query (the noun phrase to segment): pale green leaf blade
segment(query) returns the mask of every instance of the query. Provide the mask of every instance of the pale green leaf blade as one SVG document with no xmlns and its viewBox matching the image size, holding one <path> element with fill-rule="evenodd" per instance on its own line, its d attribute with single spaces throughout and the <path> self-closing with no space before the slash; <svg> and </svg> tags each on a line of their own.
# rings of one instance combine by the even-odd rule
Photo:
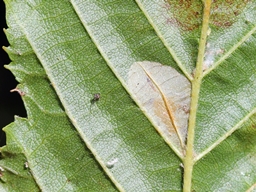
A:
<svg viewBox="0 0 256 192">
<path fill-rule="evenodd" d="M 240 129 L 235 132 L 218 146 L 209 153 L 199 161 L 196 163 L 193 176 L 193 189 L 196 191 L 220 191 L 218 192 L 227 191 L 245 191 L 252 192 L 255 187 L 256 183 L 256 152 L 256 146 L 254 141 L 256 140 L 256 117 L 254 114 Z"/>
<path fill-rule="evenodd" d="M 164 142 L 138 107 L 134 104 L 126 90 L 135 98 L 128 85 L 131 66 L 138 61 L 158 62 L 164 65 L 173 67 L 182 75 L 193 81 L 195 64 L 197 55 L 203 6 L 201 1 L 138 1 L 90 1 L 73 0 L 69 1 L 21 2 L 7 1 L 12 4 L 14 22 L 19 28 L 16 34 L 28 42 L 20 44 L 23 49 L 13 44 L 9 50 L 17 53 L 19 63 L 10 68 L 16 75 L 18 80 L 22 82 L 22 88 L 26 94 L 26 86 L 35 81 L 33 76 L 47 79 L 57 93 L 51 92 L 51 96 L 59 99 L 40 99 L 45 96 L 44 88 L 41 93 L 38 85 L 23 98 L 27 104 L 26 97 L 30 98 L 36 105 L 27 105 L 27 110 L 33 109 L 37 112 L 63 113 L 62 106 L 74 127 L 66 126 L 65 131 L 78 132 L 82 140 L 82 146 L 87 145 L 102 168 L 95 170 L 105 172 L 119 190 L 138 191 L 182 191 L 182 156 L 176 151 L 181 161 Z M 195 166 L 193 182 L 193 189 L 200 191 L 248 190 L 255 185 L 255 145 L 253 144 L 255 132 L 254 114 L 256 106 L 255 61 L 255 1 L 237 1 L 230 4 L 214 1 L 212 5 L 212 17 L 208 33 L 204 66 L 203 80 L 201 85 L 197 117 L 194 150 Z M 43 68 L 27 65 L 33 59 L 37 59 Z M 107 180 L 103 179 L 109 190 L 116 190 Z M 32 47 L 29 51 L 36 54 L 26 55 L 26 47 Z M 100 93 L 100 99 L 93 100 L 94 93 Z M 236 139 L 241 133 L 244 139 Z M 224 12 L 227 17 L 219 17 Z M 239 131 L 233 132 L 243 126 Z M 250 138 L 247 143 L 245 138 Z M 77 173 L 80 177 L 84 174 Z M 18 38 L 15 43 L 19 44 Z M 235 179 L 236 175 L 240 182 Z"/>
<path fill-rule="evenodd" d="M 32 191 L 40 191 L 34 179 L 26 166 L 27 161 L 26 158 L 22 152 L 21 148 L 17 145 L 15 136 L 14 136 L 7 131 L 6 130 L 6 134 L 8 138 L 7 143 L 8 141 L 8 147 L 5 146 L 0 149 L 1 153 L 1 157 L 0 164 L 1 168 L 0 175 L 1 180 L 0 191 L 3 192 L 16 191 L 20 191 L 20 189 L 29 189 Z M 13 124 L 8 126 L 10 127 L 14 125 Z"/>
<path fill-rule="evenodd" d="M 199 106 L 196 131 L 195 152 L 195 157 L 197 161 L 210 151 L 242 125 L 251 115 L 255 113 L 255 89 L 255 69 L 254 58 L 250 56 L 244 57 L 245 51 L 238 52 L 244 49 L 253 53 L 255 43 L 246 44 L 254 40 L 253 36 L 255 29 L 255 3 L 233 2 L 231 9 L 227 9 L 229 4 L 222 4 L 218 0 L 213 6 L 213 16 L 208 33 L 209 38 L 205 55 L 204 70 L 205 79 L 203 81 L 199 102 Z M 197 11 L 203 8 L 200 1 L 193 3 L 189 2 L 181 3 L 174 1 L 142 1 L 144 2 L 137 1 L 157 33 L 177 63 L 181 68 L 188 78 L 192 78 L 194 73 L 195 57 L 194 52 L 197 48 L 198 27 L 201 17 L 201 13 Z M 135 52 L 131 55 L 125 51 L 116 51 L 121 47 L 125 49 L 130 39 L 130 36 L 120 35 L 124 31 L 130 30 L 129 22 L 112 22 L 114 18 L 118 19 L 125 12 L 120 1 L 117 8 L 115 4 L 104 4 L 91 1 L 83 2 L 72 1 L 77 12 L 87 30 L 111 68 L 126 86 L 127 76 L 127 68 L 130 68 L 134 61 L 142 61 L 139 51 Z M 186 20 L 182 14 L 189 15 L 188 11 L 197 15 L 191 19 L 186 23 L 179 22 L 175 23 L 168 23 L 170 14 L 173 19 Z M 216 18 L 220 18 L 220 13 L 214 14 L 218 11 L 218 6 L 227 11 L 224 15 L 228 15 L 231 10 L 233 15 L 229 16 L 219 23 Z M 107 46 L 113 37 L 119 37 L 124 41 L 113 41 L 110 48 Z M 231 113 L 229 116 L 230 121 L 227 121 L 226 116 L 229 112 L 239 114 L 234 118 Z M 229 95 L 240 92 L 233 100 Z M 242 58 L 248 60 L 248 63 L 240 64 Z M 148 58 L 155 54 L 148 52 Z M 136 21 L 140 21 L 140 17 L 136 17 Z M 182 36 L 182 41 L 178 38 L 176 36 Z M 190 60 L 184 55 L 189 54 Z M 101 28 L 106 23 L 108 27 Z M 112 58 L 112 53 L 118 54 Z M 233 59 L 227 60 L 227 58 L 233 56 Z M 226 76 L 221 76 L 217 73 L 222 73 Z M 227 84 L 223 81 L 229 81 L 230 85 Z M 125 57 L 125 62 L 120 59 Z M 152 47 L 158 45 L 152 43 Z M 222 62 L 222 66 L 216 68 Z M 164 8 L 166 12 L 160 11 Z M 242 113 L 240 107 L 244 108 Z M 159 61 L 155 60 L 146 59 L 152 61 Z M 98 15 L 93 17 L 90 15 Z M 232 32 L 232 36 L 228 34 Z M 239 102 L 237 106 L 235 102 Z M 233 105 L 234 109 L 230 109 Z M 99 12 L 103 14 L 96 14 Z M 245 71 L 242 69 L 246 67 Z"/>
<path fill-rule="evenodd" d="M 197 135 L 195 141 L 195 150 L 199 152 L 205 153 L 213 148 L 236 130 L 256 112 L 256 82 L 255 53 L 256 49 L 255 42 L 256 18 L 250 17 L 248 16 L 256 14 L 256 3 L 249 3 L 242 6 L 239 10 L 239 14 L 232 21 L 232 25 L 223 27 L 224 29 L 217 28 L 212 30 L 209 38 L 208 47 L 206 51 L 205 60 L 206 65 L 205 72 L 205 77 L 201 89 L 200 106 L 199 104 L 198 116 L 201 117 L 197 127 Z M 211 122 L 209 126 L 205 126 L 206 122 Z M 202 145 L 202 138 L 204 138 L 207 137 L 204 141 Z M 211 61 L 208 61 L 209 57 Z"/>
<path fill-rule="evenodd" d="M 135 97 L 136 97 L 128 87 L 129 75 L 132 65 L 136 62 L 146 60 L 151 61 L 157 61 L 162 64 L 166 65 L 170 65 L 175 68 L 179 67 L 174 62 L 171 55 L 170 55 L 162 42 L 157 36 L 141 11 L 135 2 L 129 1 L 130 2 L 117 1 L 110 3 L 106 1 L 102 2 L 74 0 L 71 2 L 74 8 L 81 20 L 85 28 L 94 42 L 109 66 L 122 83 L 123 85 L 143 111 L 143 107 Z M 145 113 L 157 130 L 162 135 L 165 140 L 176 153 L 180 157 L 182 157 L 184 153 L 182 147 L 177 146 L 176 141 L 170 141 L 170 138 L 166 135 L 165 131 L 161 132 L 162 129 L 157 127 L 158 122 L 151 118 L 149 114 Z M 95 18 L 91 16 L 95 14 Z"/>
<path fill-rule="evenodd" d="M 124 85 L 127 84 L 128 73 L 131 66 L 134 62 L 147 60 L 150 61 L 155 61 L 163 64 L 170 65 L 177 69 L 178 69 L 171 56 L 166 49 L 160 39 L 156 36 L 155 32 L 143 13 L 135 2 L 131 1 L 92 1 L 72 0 L 71 2 L 82 23 L 107 63 L 119 79 Z"/>
<path fill-rule="evenodd" d="M 35 55 L 43 67 L 65 110 L 71 121 L 78 131 L 80 136 L 96 158 L 110 178 L 119 189 L 124 189 L 128 191 L 133 191 L 137 189 L 144 191 L 152 190 L 157 191 L 164 189 L 169 190 L 180 190 L 181 170 L 180 165 L 180 161 L 177 157 L 169 148 L 134 103 L 105 63 L 87 34 L 84 28 L 68 2 L 60 1 L 56 2 L 45 2 L 41 4 L 35 2 L 18 4 L 17 2 L 11 2 L 10 8 L 23 36 L 25 36 Z M 42 107 L 50 104 L 39 102 L 41 100 L 34 99 L 39 96 L 33 95 L 33 100 L 38 101 L 38 105 Z M 100 93 L 100 100 L 92 102 L 94 93 Z M 19 10 L 22 5 L 23 11 L 19 14 Z M 16 68 L 11 70 L 19 72 Z"/>
<path fill-rule="evenodd" d="M 17 117 L 13 123 L 5 128 L 7 135 L 7 146 L 1 149 L 2 157 L 0 164 L 5 170 L 3 177 L 4 182 L 0 187 L 8 189 L 7 191 L 80 191 L 87 190 L 98 191 L 102 190 L 111 191 L 116 191 L 111 182 L 106 176 L 85 145 L 81 140 L 62 108 L 56 95 L 49 81 L 32 48 L 29 44 L 16 20 L 12 11 L 14 11 L 7 3 L 7 11 L 9 29 L 5 32 L 12 47 L 5 48 L 13 62 L 7 66 L 16 76 L 21 83 L 18 88 L 15 89 L 22 97 L 26 107 L 28 115 L 28 119 L 21 118 Z M 12 175 L 5 180 L 5 174 Z M 25 176 L 23 172 L 27 172 Z"/>
<path fill-rule="evenodd" d="M 157 0 L 148 1 L 144 0 L 136 0 L 140 8 L 144 13 L 147 18 L 156 32 L 158 36 L 162 41 L 174 59 L 177 64 L 181 69 L 186 76 L 191 80 L 193 78 L 193 74 L 196 62 L 198 50 L 198 43 L 200 36 L 200 27 L 202 23 L 203 9 L 203 3 L 200 1 L 195 1 Z"/>
<path fill-rule="evenodd" d="M 255 51 L 256 11 L 256 3 L 240 1 L 235 1 L 231 3 L 226 2 L 214 1 L 211 7 L 210 23 L 204 59 L 204 63 L 205 77 L 202 84 L 200 97 L 196 131 L 195 150 L 197 154 L 202 152 L 201 156 L 208 152 L 228 136 L 253 114 L 256 112 L 256 80 L 255 57 Z M 147 16 L 156 30 L 159 37 L 161 37 L 167 47 L 174 50 L 174 53 L 170 50 L 170 54 L 183 54 L 179 59 L 184 59 L 185 52 L 193 55 L 193 48 L 192 39 L 195 39 L 195 35 L 200 19 L 198 20 L 200 12 L 200 1 L 196 2 L 189 2 L 181 3 L 173 1 L 143 1 L 138 0 L 141 9 L 145 11 Z M 179 28 L 179 33 L 183 38 L 183 43 L 178 43 L 177 34 L 173 28 Z M 194 60 L 181 61 L 183 66 L 187 66 L 190 61 L 190 67 L 193 67 Z M 183 44 L 189 44 L 189 51 L 181 51 L 177 49 L 187 47 Z M 190 16 L 189 22 L 186 17 Z"/>
</svg>

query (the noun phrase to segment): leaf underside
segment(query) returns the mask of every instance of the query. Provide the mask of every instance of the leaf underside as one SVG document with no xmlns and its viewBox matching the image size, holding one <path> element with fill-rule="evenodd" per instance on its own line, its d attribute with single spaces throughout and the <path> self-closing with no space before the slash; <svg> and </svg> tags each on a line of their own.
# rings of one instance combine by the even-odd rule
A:
<svg viewBox="0 0 256 192">
<path fill-rule="evenodd" d="M 188 81 L 193 81 L 201 27 L 203 6 L 202 1 L 188 1 L 184 2 L 171 0 L 133 1 L 84 1 L 80 0 L 62 1 L 25 1 L 5 0 L 8 26 L 6 33 L 10 46 L 5 49 L 13 62 L 6 67 L 13 72 L 20 84 L 17 88 L 21 94 L 26 107 L 28 119 L 16 117 L 14 122 L 5 128 L 7 135 L 7 145 L 1 148 L 0 173 L 1 182 L 0 191 L 158 191 L 182 191 L 183 155 L 179 150 L 175 150 L 175 143 L 170 142 L 159 134 L 151 112 L 144 110 L 139 101 L 134 94 L 129 74 L 134 64 L 145 61 L 160 63 L 161 67 L 169 67 Z M 197 110 L 194 149 L 193 191 L 241 191 L 252 190 L 256 183 L 256 147 L 254 143 L 256 139 L 256 70 L 255 66 L 256 56 L 256 3 L 252 1 L 213 1 L 211 8 L 210 26 L 204 58 L 204 70 Z M 171 107 L 168 118 L 173 124 L 171 116 L 178 117 Z M 157 80 L 154 76 L 145 74 L 153 82 Z M 100 93 L 100 99 L 93 100 L 95 93 Z M 168 111 L 168 100 L 161 107 Z M 161 85 L 156 84 L 154 89 L 162 89 Z M 164 91 L 160 98 L 168 98 Z M 180 143 L 185 144 L 185 135 Z M 162 75 L 164 83 L 166 77 Z"/>
</svg>

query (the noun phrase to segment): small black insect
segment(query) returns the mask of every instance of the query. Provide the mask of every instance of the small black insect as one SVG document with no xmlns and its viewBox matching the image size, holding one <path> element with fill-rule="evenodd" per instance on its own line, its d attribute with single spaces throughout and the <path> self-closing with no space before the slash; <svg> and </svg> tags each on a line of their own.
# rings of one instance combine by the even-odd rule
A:
<svg viewBox="0 0 256 192">
<path fill-rule="evenodd" d="M 91 101 L 92 104 L 96 102 L 97 101 L 99 101 L 100 97 L 100 93 L 96 93 L 95 95 L 94 93 L 94 96 L 92 100 Z"/>
</svg>

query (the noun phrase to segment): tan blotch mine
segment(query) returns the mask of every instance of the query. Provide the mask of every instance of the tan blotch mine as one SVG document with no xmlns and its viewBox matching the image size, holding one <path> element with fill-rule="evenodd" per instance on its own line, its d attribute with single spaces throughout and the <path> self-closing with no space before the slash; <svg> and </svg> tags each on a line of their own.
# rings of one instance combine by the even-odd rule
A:
<svg viewBox="0 0 256 192">
<path fill-rule="evenodd" d="M 189 113 L 190 104 L 191 84 L 186 77 L 177 72 L 174 68 L 155 62 L 143 61 L 141 62 L 135 62 L 131 67 L 128 76 L 128 88 L 137 103 L 158 131 L 172 148 L 182 156 L 184 151 L 185 143 L 187 132 Z"/>
</svg>

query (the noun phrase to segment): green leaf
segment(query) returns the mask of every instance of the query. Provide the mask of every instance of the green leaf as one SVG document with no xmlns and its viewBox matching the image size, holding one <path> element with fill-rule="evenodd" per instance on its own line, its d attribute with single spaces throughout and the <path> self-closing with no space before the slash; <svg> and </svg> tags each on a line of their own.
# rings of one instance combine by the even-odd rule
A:
<svg viewBox="0 0 256 192">
<path fill-rule="evenodd" d="M 7 145 L 1 149 L 0 172 L 1 183 L 0 188 L 4 191 L 165 191 L 253 191 L 256 185 L 256 114 L 256 69 L 255 65 L 256 37 L 256 3 L 252 1 L 177 1 L 173 0 L 133 1 L 85 1 L 79 0 L 63 1 L 27 1 L 5 0 L 8 26 L 6 33 L 11 47 L 5 48 L 13 62 L 6 67 L 13 72 L 20 84 L 15 90 L 21 95 L 26 107 L 28 118 L 15 117 L 15 121 L 4 129 L 7 134 Z M 168 71 L 191 82 L 192 87 L 191 94 L 169 75 Z M 168 92 L 191 97 L 191 107 L 179 102 Z M 133 86 L 142 83 L 157 91 L 152 98 L 150 88 L 135 90 Z M 177 142 L 180 129 L 187 130 L 187 142 L 185 136 L 180 137 L 181 143 Z M 162 111 L 168 113 L 164 121 L 154 117 Z M 177 131 L 172 132 L 162 125 L 171 123 Z M 154 110 L 159 106 L 154 105 L 156 98 L 162 99 L 158 113 Z M 149 70 L 146 64 L 158 63 L 158 67 Z M 145 73 L 140 73 L 135 66 L 140 62 Z M 153 103 L 152 110 L 144 108 L 146 102 Z M 182 116 L 177 110 L 183 109 Z M 98 93 L 98 98 L 93 97 Z"/>
</svg>

